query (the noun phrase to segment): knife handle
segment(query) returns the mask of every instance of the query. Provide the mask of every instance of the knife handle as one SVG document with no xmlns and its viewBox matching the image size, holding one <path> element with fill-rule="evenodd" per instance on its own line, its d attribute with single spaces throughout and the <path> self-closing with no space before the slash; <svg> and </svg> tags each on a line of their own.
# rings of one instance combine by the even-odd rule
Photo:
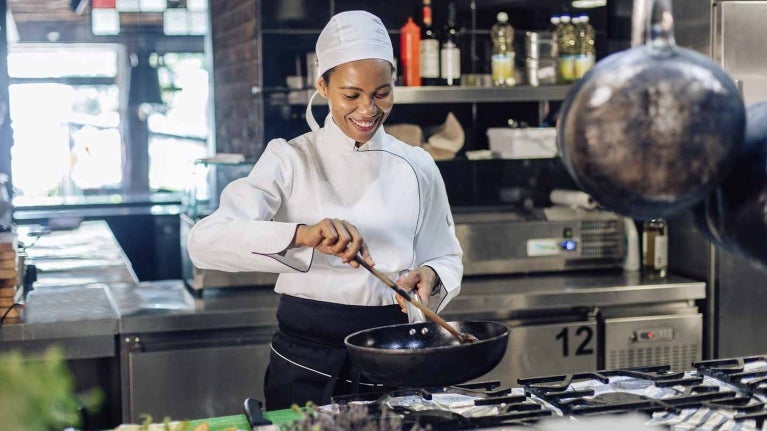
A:
<svg viewBox="0 0 767 431">
<path fill-rule="evenodd" d="M 247 398 L 244 403 L 244 411 L 247 418 L 252 427 L 272 424 L 272 422 L 268 420 L 264 417 L 262 412 L 263 404 L 260 400 L 252 398 Z"/>
</svg>

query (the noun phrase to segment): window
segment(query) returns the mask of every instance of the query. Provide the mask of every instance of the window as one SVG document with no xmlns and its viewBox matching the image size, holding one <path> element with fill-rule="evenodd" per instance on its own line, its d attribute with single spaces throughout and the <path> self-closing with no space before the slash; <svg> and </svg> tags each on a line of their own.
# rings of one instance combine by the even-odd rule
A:
<svg viewBox="0 0 767 431">
<path fill-rule="evenodd" d="M 193 174 L 192 161 L 207 156 L 209 78 L 205 66 L 204 54 L 192 53 L 168 53 L 159 58 L 158 75 L 166 108 L 151 113 L 148 117 L 149 137 L 149 186 L 151 191 L 156 192 L 166 191 L 181 192 L 194 181 Z"/>
<path fill-rule="evenodd" d="M 208 77 L 203 54 L 170 53 L 152 58 L 157 66 L 164 105 L 145 109 L 148 132 L 148 156 L 131 160 L 130 142 L 126 133 L 127 89 L 129 62 L 122 46 L 114 44 L 18 44 L 9 46 L 8 65 L 11 82 L 9 89 L 10 112 L 14 141 L 11 151 L 15 195 L 14 204 L 18 206 L 78 203 L 118 203 L 125 200 L 126 185 L 132 175 L 124 169 L 128 165 L 137 172 L 148 172 L 147 178 L 140 178 L 152 193 L 176 194 L 182 191 L 193 173 L 190 162 L 207 154 L 208 120 Z"/>
<path fill-rule="evenodd" d="M 11 149 L 14 183 L 16 195 L 23 198 L 60 197 L 75 196 L 94 191 L 105 192 L 119 191 L 121 179 L 120 95 L 118 77 L 119 49 L 114 45 L 86 46 L 12 45 L 9 50 L 8 65 L 11 82 L 9 89 L 10 113 L 15 143 Z"/>
</svg>

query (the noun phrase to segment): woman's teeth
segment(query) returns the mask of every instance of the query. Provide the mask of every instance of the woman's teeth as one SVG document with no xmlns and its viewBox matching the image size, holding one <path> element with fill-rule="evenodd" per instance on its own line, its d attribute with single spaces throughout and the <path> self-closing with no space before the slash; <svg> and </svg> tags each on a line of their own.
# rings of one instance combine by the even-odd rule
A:
<svg viewBox="0 0 767 431">
<path fill-rule="evenodd" d="M 375 123 L 375 121 L 363 121 L 352 119 L 350 120 L 356 125 L 363 128 L 368 128 L 372 127 Z"/>
</svg>

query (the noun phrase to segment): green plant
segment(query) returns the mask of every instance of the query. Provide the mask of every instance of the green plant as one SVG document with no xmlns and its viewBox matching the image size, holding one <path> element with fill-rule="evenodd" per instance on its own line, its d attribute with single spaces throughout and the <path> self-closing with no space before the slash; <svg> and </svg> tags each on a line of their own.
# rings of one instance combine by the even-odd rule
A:
<svg viewBox="0 0 767 431">
<path fill-rule="evenodd" d="M 62 429 L 66 427 L 79 425 L 80 417 L 78 410 L 81 406 L 91 411 L 101 404 L 104 395 L 97 388 L 75 397 L 73 380 L 60 349 L 51 348 L 39 357 L 26 357 L 19 352 L 13 352 L 0 355 L 0 428 L 11 430 L 45 431 Z"/>
</svg>

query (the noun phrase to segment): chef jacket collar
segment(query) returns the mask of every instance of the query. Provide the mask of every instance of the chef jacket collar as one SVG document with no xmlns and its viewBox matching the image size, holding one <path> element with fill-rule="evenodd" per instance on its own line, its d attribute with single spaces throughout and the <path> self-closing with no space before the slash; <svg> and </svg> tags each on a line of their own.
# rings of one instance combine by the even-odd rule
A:
<svg viewBox="0 0 767 431">
<path fill-rule="evenodd" d="M 347 136 L 335 122 L 332 117 L 332 114 L 327 114 L 322 132 L 326 138 L 328 148 L 323 148 L 323 150 L 354 151 L 368 151 L 382 148 L 383 141 L 385 132 L 382 124 L 371 139 L 357 148 L 355 140 Z"/>
</svg>

